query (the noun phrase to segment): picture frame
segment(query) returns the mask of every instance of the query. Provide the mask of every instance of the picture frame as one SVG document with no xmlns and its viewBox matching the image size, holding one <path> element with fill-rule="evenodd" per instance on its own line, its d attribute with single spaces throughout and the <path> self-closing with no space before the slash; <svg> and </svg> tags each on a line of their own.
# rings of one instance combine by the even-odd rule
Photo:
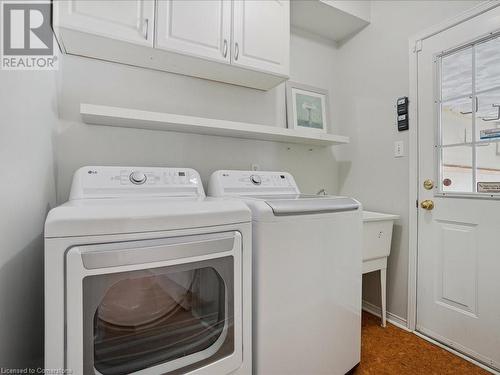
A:
<svg viewBox="0 0 500 375">
<path fill-rule="evenodd" d="M 290 129 L 318 133 L 327 133 L 329 124 L 329 95 L 328 90 L 323 89 L 295 82 L 287 81 L 286 86 L 287 127 Z"/>
</svg>

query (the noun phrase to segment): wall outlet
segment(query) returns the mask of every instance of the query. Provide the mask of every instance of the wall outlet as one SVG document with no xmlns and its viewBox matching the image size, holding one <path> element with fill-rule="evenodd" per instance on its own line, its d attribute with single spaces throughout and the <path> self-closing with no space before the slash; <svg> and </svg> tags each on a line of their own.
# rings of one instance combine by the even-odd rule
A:
<svg viewBox="0 0 500 375">
<path fill-rule="evenodd" d="M 404 143 L 404 141 L 396 141 L 394 144 L 394 157 L 396 158 L 400 158 L 405 156 Z"/>
<path fill-rule="evenodd" d="M 260 165 L 258 164 L 251 164 L 251 169 L 252 171 L 256 171 L 260 170 Z"/>
</svg>

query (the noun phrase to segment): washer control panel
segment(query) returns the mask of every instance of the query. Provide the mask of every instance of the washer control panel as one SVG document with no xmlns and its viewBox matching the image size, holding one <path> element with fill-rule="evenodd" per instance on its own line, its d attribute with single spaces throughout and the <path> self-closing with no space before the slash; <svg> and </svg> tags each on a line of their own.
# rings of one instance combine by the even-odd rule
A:
<svg viewBox="0 0 500 375">
<path fill-rule="evenodd" d="M 130 197 L 143 196 L 149 197 L 168 196 L 205 196 L 200 177 L 197 171 L 187 168 L 129 167 L 90 166 L 81 168 L 75 172 L 71 189 L 70 199 L 97 198 L 106 198 L 130 196 Z"/>
<path fill-rule="evenodd" d="M 262 180 L 260 176 L 254 174 L 250 176 L 250 179 L 252 183 L 256 185 L 260 185 L 262 182 Z"/>
<path fill-rule="evenodd" d="M 213 173 L 210 179 L 209 184 L 208 194 L 212 196 L 234 195 L 283 194 L 300 194 L 298 187 L 294 180 L 293 176 L 286 172 L 254 171 L 245 171 L 221 170 Z"/>
<path fill-rule="evenodd" d="M 134 171 L 130 174 L 129 178 L 131 182 L 138 185 L 143 184 L 146 182 L 147 178 L 146 174 L 144 172 L 140 171 Z"/>
</svg>

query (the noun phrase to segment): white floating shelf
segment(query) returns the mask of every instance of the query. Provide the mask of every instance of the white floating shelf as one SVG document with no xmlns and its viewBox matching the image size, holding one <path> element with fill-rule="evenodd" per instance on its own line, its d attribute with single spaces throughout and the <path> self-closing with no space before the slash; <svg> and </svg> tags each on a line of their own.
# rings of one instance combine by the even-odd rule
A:
<svg viewBox="0 0 500 375">
<path fill-rule="evenodd" d="M 81 103 L 80 110 L 83 122 L 88 124 L 167 131 L 231 137 L 288 143 L 306 144 L 317 146 L 328 146 L 349 143 L 349 137 L 329 134 L 303 132 L 285 128 L 247 123 L 189 116 L 124 108 Z"/>
</svg>

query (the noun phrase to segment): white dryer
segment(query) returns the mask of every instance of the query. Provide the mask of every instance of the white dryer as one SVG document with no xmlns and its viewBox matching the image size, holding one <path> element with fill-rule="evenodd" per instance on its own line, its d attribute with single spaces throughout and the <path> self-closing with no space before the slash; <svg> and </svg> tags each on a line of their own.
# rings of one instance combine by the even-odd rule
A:
<svg viewBox="0 0 500 375">
<path fill-rule="evenodd" d="M 253 371 L 258 375 L 322 374 L 342 375 L 349 371 L 360 362 L 361 297 L 362 257 L 361 249 L 362 213 L 359 202 L 351 198 L 331 196 L 302 195 L 292 176 L 283 172 L 258 172 L 225 170 L 216 172 L 211 176 L 208 191 L 209 195 L 220 197 L 234 197 L 245 202 L 252 209 L 253 221 Z"/>
<path fill-rule="evenodd" d="M 45 365 L 48 372 L 66 369 L 74 375 L 100 374 L 105 375 L 134 374 L 154 375 L 167 374 L 251 374 L 251 212 L 242 202 L 222 202 L 205 198 L 199 174 L 193 169 L 176 168 L 85 167 L 75 173 L 69 201 L 49 212 L 45 228 Z"/>
</svg>

